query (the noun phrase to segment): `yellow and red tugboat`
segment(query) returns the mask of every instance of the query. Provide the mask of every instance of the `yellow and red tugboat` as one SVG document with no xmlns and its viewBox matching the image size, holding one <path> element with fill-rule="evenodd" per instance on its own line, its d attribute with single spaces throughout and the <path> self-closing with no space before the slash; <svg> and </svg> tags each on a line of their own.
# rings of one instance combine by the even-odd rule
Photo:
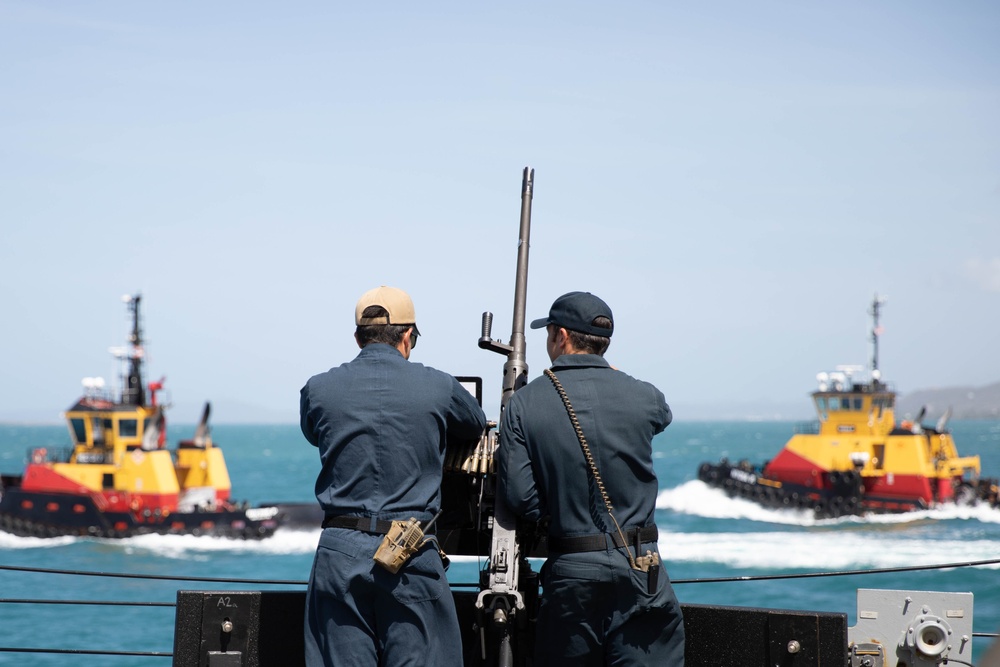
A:
<svg viewBox="0 0 1000 667">
<path fill-rule="evenodd" d="M 114 350 L 126 365 L 118 398 L 105 391 L 101 378 L 84 379 L 84 394 L 65 414 L 74 447 L 60 454 L 39 447 L 31 450 L 23 475 L 0 475 L 0 530 L 22 536 L 50 537 L 72 535 L 118 538 L 147 533 L 211 535 L 244 539 L 269 537 L 277 527 L 319 512 L 306 504 L 281 504 L 254 508 L 230 500 L 231 483 L 222 450 L 213 444 L 208 423 L 209 405 L 205 406 L 193 440 L 181 441 L 175 452 L 166 448 L 165 406 L 157 402 L 157 392 L 163 389 L 163 380 L 143 385 L 144 348 L 140 319 L 140 295 L 124 297 L 132 319 L 128 348 Z"/>
<path fill-rule="evenodd" d="M 729 496 L 746 498 L 767 507 L 811 509 L 819 519 L 849 514 L 906 512 L 951 504 L 1000 506 L 997 479 L 981 479 L 979 456 L 960 456 L 947 426 L 948 412 L 932 427 L 921 424 L 925 410 L 912 422 L 895 422 L 895 392 L 882 380 L 878 366 L 879 313 L 883 301 L 876 295 L 872 307 L 872 369 L 868 381 L 856 381 L 854 376 L 863 369 L 856 366 L 840 366 L 835 372 L 818 374 L 818 388 L 812 395 L 818 419 L 818 433 L 796 433 L 773 459 L 758 467 L 745 460 L 738 462 L 701 463 L 698 478 L 709 485 L 723 489 Z"/>
</svg>

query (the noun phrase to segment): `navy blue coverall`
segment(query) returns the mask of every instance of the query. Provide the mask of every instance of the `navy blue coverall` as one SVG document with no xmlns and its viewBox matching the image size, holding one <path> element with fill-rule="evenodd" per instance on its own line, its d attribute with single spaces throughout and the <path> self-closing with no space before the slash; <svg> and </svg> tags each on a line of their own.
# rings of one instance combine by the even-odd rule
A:
<svg viewBox="0 0 1000 667">
<path fill-rule="evenodd" d="M 475 398 L 450 375 L 408 360 L 389 344 L 367 344 L 354 360 L 311 378 L 301 390 L 300 415 L 302 432 L 308 441 L 319 448 L 322 467 L 316 483 L 316 496 L 327 516 L 360 517 L 375 520 L 431 519 L 439 509 L 443 461 L 447 441 L 477 440 L 486 425 L 486 417 Z M 394 575 L 372 561 L 383 535 L 349 528 L 328 527 L 321 534 L 307 593 L 305 636 L 307 664 L 331 666 L 401 665 L 462 665 L 462 643 L 453 600 L 439 554 L 430 544 L 419 551 Z"/>
<path fill-rule="evenodd" d="M 535 665 L 659 665 L 681 667 L 684 663 L 684 634 L 681 610 L 663 566 L 654 589 L 648 590 L 648 574 L 632 569 L 623 548 L 615 548 L 610 535 L 616 531 L 587 465 L 581 446 L 561 399 L 549 378 L 540 376 L 512 395 L 500 423 L 499 492 L 515 513 L 533 520 L 549 516 L 549 539 L 602 535 L 607 541 L 604 550 L 564 553 L 552 549 L 540 573 L 543 590 L 536 628 Z M 552 365 L 572 404 L 610 498 L 614 514 L 624 532 L 653 525 L 658 484 L 653 468 L 651 440 L 671 422 L 672 414 L 659 389 L 611 368 L 602 356 L 588 354 L 561 354 Z M 642 543 L 639 556 L 658 549 L 656 541 Z"/>
</svg>

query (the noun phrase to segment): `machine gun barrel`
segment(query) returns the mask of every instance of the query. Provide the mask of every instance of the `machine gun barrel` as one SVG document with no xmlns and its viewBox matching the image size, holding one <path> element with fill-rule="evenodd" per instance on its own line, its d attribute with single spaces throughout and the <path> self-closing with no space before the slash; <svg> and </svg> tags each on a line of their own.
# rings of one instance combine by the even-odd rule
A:
<svg viewBox="0 0 1000 667">
<path fill-rule="evenodd" d="M 511 337 L 509 345 L 497 340 L 493 340 L 491 336 L 493 317 L 492 312 L 484 312 L 482 318 L 482 333 L 478 344 L 480 348 L 506 355 L 508 360 L 504 367 L 504 377 L 501 407 L 505 406 L 512 393 L 526 383 L 527 373 L 525 330 L 527 285 L 534 170 L 525 166 L 522 177 L 521 208 Z"/>
<path fill-rule="evenodd" d="M 522 179 L 521 206 L 516 274 L 511 336 L 510 341 L 511 351 L 504 366 L 504 375 L 503 392 L 501 398 L 501 410 L 505 407 L 513 392 L 526 384 L 528 369 L 526 361 L 526 346 L 525 331 L 527 287 L 530 231 L 534 170 L 525 166 Z"/>
<path fill-rule="evenodd" d="M 491 335 L 493 316 L 492 312 L 484 312 L 482 318 L 482 334 L 478 344 L 480 348 L 503 354 L 508 357 L 503 369 L 503 380 L 501 402 L 501 410 L 505 407 L 513 392 L 526 384 L 528 369 L 526 358 L 526 344 L 525 333 L 527 286 L 534 170 L 526 166 L 523 171 L 521 196 L 522 202 L 521 207 L 511 336 L 509 345 L 492 339 Z"/>
<path fill-rule="evenodd" d="M 476 603 L 481 618 L 480 627 L 482 633 L 488 622 L 499 635 L 497 646 L 497 666 L 506 667 L 514 664 L 515 649 L 512 643 L 513 635 L 509 622 L 512 617 L 524 623 L 526 610 L 524 592 L 520 590 L 521 570 L 523 555 L 517 532 L 517 521 L 501 497 L 494 498 L 494 512 L 487 586 L 479 592 Z M 508 345 L 491 339 L 492 313 L 484 312 L 479 347 L 506 355 L 508 360 L 504 363 L 501 403 L 501 413 L 514 392 L 527 384 L 527 371 L 525 334 L 529 244 L 534 170 L 526 166 L 522 176 L 521 209 L 511 337 Z M 482 649 L 486 651 L 485 636 Z M 530 570 L 526 560 L 523 565 Z"/>
</svg>

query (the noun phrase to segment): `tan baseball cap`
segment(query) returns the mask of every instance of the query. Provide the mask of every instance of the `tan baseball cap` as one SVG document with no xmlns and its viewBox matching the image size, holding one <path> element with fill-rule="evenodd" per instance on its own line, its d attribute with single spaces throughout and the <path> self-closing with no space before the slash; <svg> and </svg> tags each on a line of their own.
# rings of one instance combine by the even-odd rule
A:
<svg viewBox="0 0 1000 667">
<path fill-rule="evenodd" d="M 415 310 L 410 296 L 405 292 L 397 288 L 385 286 L 381 286 L 364 293 L 356 305 L 356 325 L 413 325 L 416 334 L 421 335 L 415 323 Z M 369 318 L 362 317 L 364 310 L 371 306 L 380 306 L 388 312 L 388 316 Z"/>
</svg>

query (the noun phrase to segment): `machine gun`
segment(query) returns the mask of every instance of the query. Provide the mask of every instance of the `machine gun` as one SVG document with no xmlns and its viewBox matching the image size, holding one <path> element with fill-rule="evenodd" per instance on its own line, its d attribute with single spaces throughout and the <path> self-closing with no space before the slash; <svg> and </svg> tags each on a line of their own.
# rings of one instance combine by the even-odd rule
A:
<svg viewBox="0 0 1000 667">
<path fill-rule="evenodd" d="M 505 667 L 524 664 L 531 651 L 531 623 L 538 600 L 538 578 L 527 560 L 527 556 L 545 556 L 545 550 L 534 524 L 518 521 L 496 492 L 497 482 L 494 454 L 498 445 L 497 422 L 490 422 L 479 442 L 453 446 L 449 443 L 442 486 L 442 506 L 444 513 L 439 524 L 439 539 L 444 550 L 453 555 L 477 555 L 489 558 L 480 574 L 479 591 L 475 601 L 475 610 L 478 651 L 477 662 L 482 665 Z M 511 339 L 508 345 L 492 338 L 492 312 L 483 312 L 480 348 L 505 355 L 507 360 L 503 367 L 501 412 L 515 391 L 526 384 L 528 370 L 525 351 L 525 318 L 531 207 L 534 171 L 526 166 L 522 177 L 521 210 Z M 482 384 L 480 378 L 457 378 L 468 385 L 481 401 Z"/>
</svg>

